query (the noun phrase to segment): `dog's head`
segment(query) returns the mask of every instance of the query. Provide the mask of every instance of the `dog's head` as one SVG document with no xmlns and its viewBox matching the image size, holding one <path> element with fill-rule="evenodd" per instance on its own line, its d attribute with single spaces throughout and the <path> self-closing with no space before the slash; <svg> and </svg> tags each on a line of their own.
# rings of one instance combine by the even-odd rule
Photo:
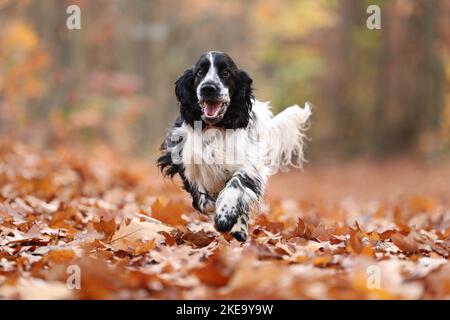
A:
<svg viewBox="0 0 450 320">
<path fill-rule="evenodd" d="M 183 74 L 176 82 L 175 92 L 180 105 L 181 114 L 186 122 L 192 125 L 196 121 L 202 121 L 209 125 L 232 129 L 246 127 L 249 121 L 253 98 L 252 91 L 252 80 L 246 72 L 239 69 L 231 58 L 227 54 L 220 52 L 212 51 L 202 55 L 193 67 L 186 70 Z"/>
</svg>

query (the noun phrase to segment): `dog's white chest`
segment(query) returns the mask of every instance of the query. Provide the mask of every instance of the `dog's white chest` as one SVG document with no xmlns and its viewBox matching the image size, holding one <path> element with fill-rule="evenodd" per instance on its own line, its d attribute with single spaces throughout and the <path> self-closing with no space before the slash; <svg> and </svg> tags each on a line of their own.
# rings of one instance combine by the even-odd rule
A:
<svg viewBox="0 0 450 320">
<path fill-rule="evenodd" d="M 183 127 L 184 135 L 184 141 L 182 153 L 182 161 L 185 168 L 185 176 L 190 181 L 194 181 L 199 187 L 212 194 L 217 195 L 224 187 L 226 182 L 230 179 L 233 174 L 245 165 L 248 156 L 247 152 L 248 138 L 246 130 L 232 130 L 208 129 L 204 131 L 194 129 L 188 126 Z"/>
</svg>

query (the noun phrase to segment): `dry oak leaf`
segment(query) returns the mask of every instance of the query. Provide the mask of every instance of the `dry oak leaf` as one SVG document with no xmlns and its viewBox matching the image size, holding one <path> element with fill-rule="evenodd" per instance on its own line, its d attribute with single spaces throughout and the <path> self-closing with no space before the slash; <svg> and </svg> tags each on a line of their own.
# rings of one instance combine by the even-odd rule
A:
<svg viewBox="0 0 450 320">
<path fill-rule="evenodd" d="M 50 260 L 56 263 L 67 263 L 75 259 L 76 257 L 75 252 L 71 250 L 54 250 L 49 252 L 46 257 L 47 260 Z"/>
<path fill-rule="evenodd" d="M 182 215 L 186 210 L 186 206 L 181 203 L 175 203 L 170 201 L 166 204 L 162 203 L 158 197 L 151 207 L 151 216 L 156 219 L 173 226 L 181 226 L 187 223 L 182 219 Z"/>
<path fill-rule="evenodd" d="M 324 226 L 320 224 L 314 228 L 313 231 L 312 237 L 313 237 L 322 242 L 327 241 L 335 240 L 335 238 L 328 229 Z"/>
<path fill-rule="evenodd" d="M 126 251 L 129 249 L 136 250 L 137 248 L 148 249 L 140 247 L 141 246 L 148 241 L 154 240 L 157 242 L 161 242 L 165 240 L 165 236 L 160 233 L 163 232 L 167 232 L 169 233 L 174 230 L 173 228 L 164 224 L 157 220 L 147 221 L 142 221 L 138 218 L 134 218 L 127 224 L 124 220 L 117 231 L 111 238 L 111 245 L 115 251 L 122 250 Z"/>
<path fill-rule="evenodd" d="M 292 238 L 297 237 L 304 238 L 310 240 L 318 240 L 313 236 L 313 232 L 314 226 L 305 222 L 300 218 L 298 218 L 298 222 L 296 228 L 292 231 L 290 236 L 287 238 Z"/>
<path fill-rule="evenodd" d="M 139 255 L 144 254 L 150 251 L 156 247 L 156 244 L 155 239 L 153 239 L 137 246 L 134 251 L 134 254 Z"/>
<path fill-rule="evenodd" d="M 350 229 L 350 237 L 347 244 L 347 250 L 356 254 L 359 254 L 364 255 L 370 257 L 374 257 L 374 251 L 372 246 L 368 238 L 366 236 L 363 241 L 363 234 L 360 230 L 358 225 L 358 230 L 356 230 Z"/>
<path fill-rule="evenodd" d="M 223 255 L 220 248 L 215 250 L 213 254 L 208 258 L 207 263 L 203 266 L 192 270 L 192 273 L 196 275 L 202 283 L 213 286 L 220 287 L 225 285 L 229 282 L 232 272 L 232 270 L 228 268 L 226 264 L 223 260 Z"/>
<path fill-rule="evenodd" d="M 209 234 L 203 230 L 201 230 L 197 232 L 193 232 L 189 230 L 188 231 L 184 233 L 181 237 L 181 239 L 192 244 L 196 247 L 204 247 L 208 246 L 211 242 L 215 240 L 215 236 L 213 235 Z"/>
<path fill-rule="evenodd" d="M 415 253 L 419 251 L 419 249 L 418 245 L 414 239 L 409 236 L 406 236 L 400 233 L 396 233 L 391 236 L 391 238 L 392 242 L 401 250 L 410 253 Z"/>
<path fill-rule="evenodd" d="M 103 232 L 105 236 L 106 239 L 111 239 L 111 238 L 114 234 L 116 230 L 116 226 L 114 218 L 112 218 L 108 220 L 103 220 L 103 219 L 98 222 L 94 222 L 93 224 L 95 229 L 99 232 Z"/>
<path fill-rule="evenodd" d="M 266 215 L 262 214 L 256 218 L 255 225 L 258 225 L 265 228 L 269 231 L 273 233 L 281 233 L 285 228 L 283 223 L 279 222 L 275 222 L 268 219 Z"/>
</svg>

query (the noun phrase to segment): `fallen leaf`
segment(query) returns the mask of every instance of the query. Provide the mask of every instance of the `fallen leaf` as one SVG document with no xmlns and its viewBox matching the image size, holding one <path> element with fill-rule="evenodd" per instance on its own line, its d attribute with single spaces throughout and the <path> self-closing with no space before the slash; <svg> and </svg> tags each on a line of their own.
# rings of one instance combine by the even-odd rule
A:
<svg viewBox="0 0 450 320">
<path fill-rule="evenodd" d="M 124 220 L 112 237 L 111 244 L 114 250 L 121 250 L 128 251 L 129 249 L 134 250 L 144 242 L 147 241 L 154 240 L 158 242 L 162 241 L 166 238 L 160 232 L 170 232 L 174 229 L 160 222 L 154 222 L 142 221 L 138 218 L 134 218 L 127 224 Z"/>
<path fill-rule="evenodd" d="M 184 204 L 171 202 L 170 200 L 167 204 L 163 205 L 159 199 L 157 198 L 153 204 L 151 208 L 152 209 L 151 213 L 152 217 L 163 222 L 173 226 L 181 226 L 186 224 L 186 221 L 182 218 L 182 214 L 187 210 Z"/>
<path fill-rule="evenodd" d="M 221 258 L 221 249 L 216 249 L 212 255 L 208 258 L 207 263 L 203 266 L 192 270 L 193 274 L 194 274 L 198 277 L 200 281 L 208 285 L 214 286 L 218 287 L 226 285 L 229 281 L 231 276 L 232 271 L 226 266 Z"/>
<path fill-rule="evenodd" d="M 181 239 L 192 244 L 196 247 L 204 247 L 208 246 L 211 242 L 215 240 L 215 236 L 209 234 L 203 230 L 196 232 L 186 231 L 181 237 Z"/>
<path fill-rule="evenodd" d="M 399 233 L 395 233 L 390 238 L 395 245 L 403 251 L 410 253 L 414 253 L 418 252 L 419 249 L 417 244 L 415 240 L 408 236 L 404 236 L 403 234 Z"/>
</svg>

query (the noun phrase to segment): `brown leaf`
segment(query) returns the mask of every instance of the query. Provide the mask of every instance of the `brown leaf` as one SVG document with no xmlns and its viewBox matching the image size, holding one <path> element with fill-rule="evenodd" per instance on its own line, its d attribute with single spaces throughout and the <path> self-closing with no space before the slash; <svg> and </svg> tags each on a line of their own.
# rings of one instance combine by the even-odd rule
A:
<svg viewBox="0 0 450 320">
<path fill-rule="evenodd" d="M 215 240 L 215 237 L 207 233 L 203 230 L 196 232 L 186 231 L 181 237 L 181 239 L 192 244 L 196 247 L 204 247 L 208 246 L 211 242 Z"/>
<path fill-rule="evenodd" d="M 382 240 L 386 240 L 392 238 L 390 237 L 398 232 L 394 230 L 388 230 L 383 232 L 380 235 L 380 239 Z"/>
<path fill-rule="evenodd" d="M 100 221 L 96 223 L 94 222 L 93 224 L 95 229 L 100 232 L 103 232 L 105 236 L 105 239 L 110 240 L 115 232 L 116 231 L 116 227 L 115 220 L 112 218 L 108 220 L 100 220 Z"/>
<path fill-rule="evenodd" d="M 349 244 L 350 250 L 358 254 L 362 252 L 363 248 L 363 244 L 361 239 L 360 232 L 352 229 L 350 232 Z"/>
<path fill-rule="evenodd" d="M 75 253 L 71 250 L 52 250 L 46 255 L 46 259 L 51 261 L 55 263 L 67 263 L 75 259 L 76 258 Z"/>
<path fill-rule="evenodd" d="M 229 282 L 231 275 L 231 271 L 222 259 L 220 249 L 217 249 L 208 259 L 206 264 L 202 267 L 193 269 L 192 271 L 200 280 L 202 282 L 208 285 L 213 286 L 220 287 L 225 285 Z"/>
<path fill-rule="evenodd" d="M 269 220 L 266 215 L 262 214 L 260 215 L 259 215 L 255 221 L 255 224 L 265 228 L 269 231 L 273 233 L 281 233 L 284 229 L 284 224 L 280 222 L 274 222 Z"/>
<path fill-rule="evenodd" d="M 317 239 L 313 237 L 313 226 L 305 222 L 300 218 L 298 218 L 298 222 L 296 227 L 291 233 L 289 238 L 295 237 L 299 237 L 311 240 L 315 240 Z"/>
<path fill-rule="evenodd" d="M 177 231 L 174 235 L 174 232 L 168 233 L 170 232 L 161 231 L 160 234 L 164 236 L 165 242 L 165 244 L 169 246 L 173 246 L 176 245 L 180 236 Z"/>
<path fill-rule="evenodd" d="M 164 206 L 159 199 L 156 199 L 151 208 L 152 210 L 151 214 L 153 218 L 173 226 L 182 226 L 186 224 L 186 221 L 182 218 L 182 214 L 186 211 L 185 205 L 181 203 L 175 203 L 170 201 Z"/>
<path fill-rule="evenodd" d="M 313 228 L 312 227 L 312 232 L 311 237 L 314 239 L 316 239 L 322 242 L 327 241 L 334 239 L 334 237 L 326 227 L 322 225 L 319 225 Z"/>
<path fill-rule="evenodd" d="M 128 224 L 124 221 L 119 227 L 119 228 L 112 237 L 111 242 L 111 246 L 116 250 L 121 250 L 128 251 L 129 249 L 134 250 L 138 247 L 142 245 L 142 242 L 153 240 L 160 241 L 165 239 L 161 232 L 170 232 L 174 229 L 155 220 L 154 222 L 142 221 L 138 218 L 133 218 Z"/>
<path fill-rule="evenodd" d="M 151 239 L 150 241 L 147 241 L 138 246 L 134 249 L 134 253 L 137 255 L 145 254 L 146 253 L 152 250 L 156 247 L 156 243 L 155 239 Z"/>
<path fill-rule="evenodd" d="M 410 253 L 415 253 L 419 251 L 418 245 L 417 244 L 415 240 L 408 236 L 404 236 L 403 234 L 399 233 L 395 233 L 390 238 L 395 245 L 401 250 Z"/>
</svg>

